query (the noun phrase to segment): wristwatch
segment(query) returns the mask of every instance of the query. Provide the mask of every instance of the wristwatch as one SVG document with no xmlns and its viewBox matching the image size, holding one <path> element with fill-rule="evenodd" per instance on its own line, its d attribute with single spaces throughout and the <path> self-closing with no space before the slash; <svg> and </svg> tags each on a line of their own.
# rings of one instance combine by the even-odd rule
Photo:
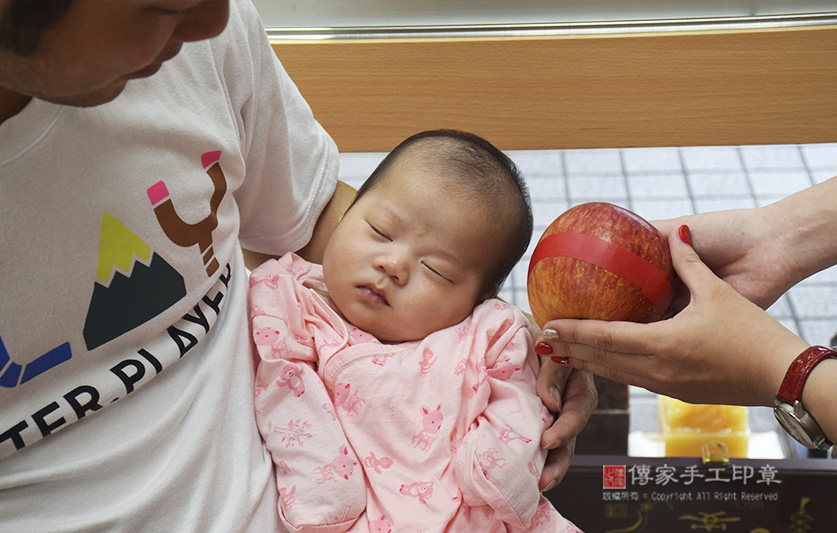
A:
<svg viewBox="0 0 837 533">
<path fill-rule="evenodd" d="M 821 428 L 810 414 L 805 410 L 801 400 L 803 388 L 810 374 L 817 364 L 828 358 L 837 358 L 837 350 L 821 346 L 812 346 L 801 353 L 790 365 L 774 401 L 774 415 L 782 427 L 794 438 L 808 448 L 813 449 L 827 450 L 833 445 L 828 440 Z"/>
</svg>

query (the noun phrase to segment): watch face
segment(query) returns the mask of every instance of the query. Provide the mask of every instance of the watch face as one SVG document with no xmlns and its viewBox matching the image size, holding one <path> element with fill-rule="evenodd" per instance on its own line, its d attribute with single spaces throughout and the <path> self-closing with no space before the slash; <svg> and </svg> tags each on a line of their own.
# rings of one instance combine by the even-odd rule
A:
<svg viewBox="0 0 837 533">
<path fill-rule="evenodd" d="M 782 427 L 796 440 L 808 448 L 817 448 L 805 428 L 796 416 L 792 412 L 788 412 L 783 404 L 782 408 L 778 406 L 774 409 L 774 415 Z"/>
<path fill-rule="evenodd" d="M 796 440 L 809 449 L 828 449 L 831 445 L 815 421 L 811 418 L 803 411 L 804 416 L 800 419 L 794 411 L 794 407 L 780 401 L 776 401 L 774 405 L 774 415 L 782 427 Z"/>
</svg>

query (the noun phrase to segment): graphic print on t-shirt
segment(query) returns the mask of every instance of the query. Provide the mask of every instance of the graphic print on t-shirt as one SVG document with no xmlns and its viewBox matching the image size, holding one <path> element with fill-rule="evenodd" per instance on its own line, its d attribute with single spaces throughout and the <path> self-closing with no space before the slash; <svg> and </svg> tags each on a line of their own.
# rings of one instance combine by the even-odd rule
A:
<svg viewBox="0 0 837 533">
<path fill-rule="evenodd" d="M 184 278 L 158 254 L 111 215 L 104 214 L 97 278 L 84 330 L 84 337 L 89 351 L 143 324 L 166 310 L 186 295 Z M 177 245 L 187 247 L 198 245 L 207 275 L 212 276 L 220 266 L 214 255 L 212 233 L 218 224 L 217 211 L 227 189 L 225 176 L 218 162 L 222 152 L 212 151 L 201 155 L 201 162 L 213 185 L 213 192 L 210 199 L 210 215 L 197 223 L 188 223 L 179 216 L 164 181 L 159 181 L 146 190 L 158 222 L 168 238 Z"/>
<path fill-rule="evenodd" d="M 88 350 L 92 350 L 130 331 L 157 316 L 187 295 L 184 277 L 179 273 L 144 241 L 109 213 L 103 213 L 96 279 L 83 330 L 83 337 Z M 147 193 L 157 219 L 165 234 L 175 243 L 184 247 L 198 245 L 207 275 L 211 277 L 219 268 L 218 260 L 214 257 L 212 232 L 218 226 L 217 211 L 227 189 L 226 179 L 218 162 L 221 155 L 220 150 L 203 153 L 201 160 L 203 167 L 213 183 L 213 191 L 210 201 L 210 214 L 202 221 L 191 224 L 183 221 L 177 213 L 165 183 L 161 181 L 149 188 Z M 73 352 L 69 342 L 64 342 L 24 365 L 14 362 L 0 336 L 0 387 L 11 388 L 24 383 L 71 359 Z"/>
<path fill-rule="evenodd" d="M 183 277 L 149 246 L 110 214 L 104 213 L 100 242 L 97 276 L 83 332 L 87 349 L 91 350 L 108 342 L 146 322 L 163 312 L 186 295 L 186 289 Z"/>
<path fill-rule="evenodd" d="M 94 217 L 92 231 L 100 227 L 99 240 L 84 238 L 78 257 L 87 264 L 86 273 L 90 290 L 84 300 L 71 302 L 59 299 L 56 304 L 81 311 L 68 313 L 66 328 L 50 331 L 44 336 L 56 337 L 36 353 L 20 353 L 23 349 L 0 330 L 0 392 L 25 386 L 30 399 L 4 406 L 0 418 L 0 458 L 23 449 L 134 393 L 188 354 L 204 354 L 199 348 L 219 319 L 234 274 L 233 267 L 223 254 L 215 258 L 220 210 L 229 187 L 219 163 L 222 152 L 213 151 L 194 158 L 193 168 L 155 185 L 139 176 L 127 184 L 136 183 L 139 190 L 113 192 L 132 199 L 146 191 L 146 200 L 141 196 L 130 205 L 114 202 L 120 208 L 79 215 Z M 197 212 L 203 220 L 192 224 L 188 215 Z M 55 370 L 67 368 L 62 376 Z M 49 322 L 38 327 L 51 328 Z"/>
<path fill-rule="evenodd" d="M 174 243 L 184 247 L 190 247 L 197 244 L 202 255 L 207 275 L 211 276 L 218 269 L 219 265 L 212 248 L 212 232 L 218 226 L 217 211 L 227 189 L 225 176 L 218 162 L 221 155 L 220 151 L 206 152 L 201 157 L 203 166 L 212 181 L 214 188 L 210 201 L 210 214 L 200 222 L 190 223 L 183 221 L 177 213 L 166 186 L 162 180 L 146 190 L 152 204 L 159 223 L 166 234 Z"/>
<path fill-rule="evenodd" d="M 69 342 L 65 342 L 26 364 L 20 365 L 12 360 L 1 338 L 0 339 L 0 386 L 7 388 L 13 388 L 28 381 L 54 367 L 70 359 L 72 355 Z"/>
</svg>

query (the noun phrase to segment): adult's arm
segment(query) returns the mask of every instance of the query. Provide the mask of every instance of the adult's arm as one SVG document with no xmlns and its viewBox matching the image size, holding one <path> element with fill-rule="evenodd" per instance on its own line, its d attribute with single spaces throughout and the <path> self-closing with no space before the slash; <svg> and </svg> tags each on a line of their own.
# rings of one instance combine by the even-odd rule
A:
<svg viewBox="0 0 837 533">
<path fill-rule="evenodd" d="M 702 261 L 737 291 L 761 307 L 767 308 L 796 283 L 821 270 L 837 264 L 837 241 L 834 237 L 834 229 L 837 225 L 837 177 L 760 208 L 720 211 L 687 216 L 653 223 L 667 236 L 685 223 L 690 227 L 694 246 Z"/>
<path fill-rule="evenodd" d="M 312 263 L 321 263 L 324 250 L 327 242 L 345 212 L 351 204 L 356 194 L 356 190 L 342 181 L 337 181 L 334 193 L 318 218 L 311 238 L 305 246 L 295 253 Z M 275 255 L 266 254 L 243 249 L 246 266 L 252 270 L 269 259 L 279 257 Z"/>
<path fill-rule="evenodd" d="M 714 403 L 744 405 L 771 405 L 789 365 L 809 344 L 789 330 L 718 277 L 705 265 L 692 247 L 680 239 L 676 230 L 669 238 L 674 266 L 691 295 L 688 305 L 672 318 L 649 324 L 584 320 L 556 320 L 545 324 L 546 338 L 558 356 L 567 357 L 569 367 L 589 371 L 608 378 L 694 403 Z M 830 440 L 837 438 L 837 403 L 829 389 L 837 378 L 837 361 L 829 360 L 819 365 L 812 374 L 804 390 L 803 402 L 822 426 Z"/>
</svg>

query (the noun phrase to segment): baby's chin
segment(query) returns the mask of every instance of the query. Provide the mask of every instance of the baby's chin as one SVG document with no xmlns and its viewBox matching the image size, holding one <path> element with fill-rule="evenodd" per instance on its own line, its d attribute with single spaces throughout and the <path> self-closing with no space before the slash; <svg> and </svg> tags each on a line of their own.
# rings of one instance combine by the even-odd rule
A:
<svg viewBox="0 0 837 533">
<path fill-rule="evenodd" d="M 407 324 L 397 324 L 391 317 L 386 320 L 383 316 L 355 310 L 352 305 L 341 305 L 340 295 L 331 292 L 327 300 L 330 306 L 345 320 L 355 327 L 373 336 L 382 343 L 400 343 L 421 340 L 439 329 L 413 323 Z"/>
<path fill-rule="evenodd" d="M 388 327 L 382 327 L 379 325 L 372 325 L 372 326 L 365 328 L 358 326 L 364 331 L 370 334 L 383 343 L 388 344 L 403 343 L 418 340 L 424 338 L 427 334 L 420 334 L 416 333 L 412 334 L 396 328 Z"/>
<path fill-rule="evenodd" d="M 391 323 L 383 324 L 379 322 L 365 323 L 362 321 L 353 321 L 350 317 L 346 316 L 346 320 L 363 331 L 373 336 L 379 341 L 386 344 L 391 344 L 408 342 L 422 339 L 433 332 L 431 331 L 411 330 L 407 328 L 400 327 Z"/>
</svg>

